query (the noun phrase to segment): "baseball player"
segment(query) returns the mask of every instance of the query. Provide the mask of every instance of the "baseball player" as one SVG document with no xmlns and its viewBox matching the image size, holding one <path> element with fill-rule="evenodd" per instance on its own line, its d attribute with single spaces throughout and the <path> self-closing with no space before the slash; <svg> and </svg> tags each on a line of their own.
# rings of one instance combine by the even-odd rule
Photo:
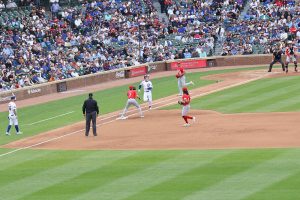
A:
<svg viewBox="0 0 300 200">
<path fill-rule="evenodd" d="M 282 70 L 285 71 L 285 67 L 283 62 L 281 58 L 282 52 L 282 51 L 278 45 L 273 53 L 273 59 L 271 63 L 270 64 L 268 72 L 271 72 L 272 70 L 273 65 L 278 62 L 281 63 L 282 67 Z"/>
<path fill-rule="evenodd" d="M 9 136 L 10 134 L 10 130 L 12 125 L 14 125 L 16 130 L 16 133 L 17 135 L 22 134 L 19 129 L 18 125 L 17 110 L 16 103 L 15 105 L 16 98 L 17 97 L 13 96 L 12 95 L 11 100 L 8 105 L 9 116 L 8 114 L 8 116 L 9 124 L 6 131 L 6 135 Z"/>
<path fill-rule="evenodd" d="M 123 120 L 129 118 L 126 116 L 125 115 L 127 111 L 130 106 L 131 105 L 135 106 L 139 111 L 141 119 L 142 118 L 144 117 L 142 111 L 141 107 L 140 106 L 136 100 L 136 98 L 137 98 L 141 99 L 140 98 L 137 94 L 136 90 L 134 86 L 129 86 L 129 91 L 128 89 L 127 95 L 128 99 L 125 107 L 123 111 L 123 112 L 119 118 L 117 118 L 117 120 L 121 119 Z"/>
<path fill-rule="evenodd" d="M 297 64 L 296 53 L 295 55 L 296 51 L 296 47 L 294 47 L 291 41 L 289 41 L 286 48 L 285 52 L 286 56 L 286 73 L 288 73 L 288 67 L 289 63 L 293 62 L 295 67 L 294 69 L 296 73 L 298 71 L 297 68 Z"/>
<path fill-rule="evenodd" d="M 143 98 L 144 102 L 148 102 L 149 111 L 150 109 L 151 111 L 152 103 L 152 91 L 153 87 L 152 83 L 149 79 L 149 75 L 148 74 L 144 76 L 144 80 L 139 84 L 138 92 L 140 92 L 141 88 L 142 87 L 143 87 L 144 93 L 144 94 Z"/>
<path fill-rule="evenodd" d="M 179 96 L 182 96 L 182 91 L 183 87 L 185 87 L 189 85 L 194 85 L 193 81 L 191 81 L 187 83 L 186 82 L 185 71 L 183 67 L 182 68 L 180 63 L 178 63 L 178 70 L 176 76 L 178 82 Z"/>
<path fill-rule="evenodd" d="M 194 123 L 196 120 L 197 119 L 193 116 L 192 118 L 192 116 L 188 116 L 188 113 L 190 109 L 190 103 L 191 99 L 187 88 L 185 87 L 181 90 L 183 91 L 182 100 L 177 102 L 179 103 L 178 104 L 182 105 L 183 106 L 182 109 L 182 118 L 183 118 L 185 122 L 184 126 L 186 127 L 190 126 L 189 121 L 188 123 L 188 119 L 192 119 Z"/>
</svg>

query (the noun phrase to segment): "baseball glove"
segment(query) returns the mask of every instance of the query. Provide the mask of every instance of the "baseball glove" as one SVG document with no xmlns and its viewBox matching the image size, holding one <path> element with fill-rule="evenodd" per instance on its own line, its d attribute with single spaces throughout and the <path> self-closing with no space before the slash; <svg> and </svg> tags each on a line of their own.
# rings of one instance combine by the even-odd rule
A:
<svg viewBox="0 0 300 200">
<path fill-rule="evenodd" d="M 176 76 L 176 78 L 179 78 L 180 77 L 177 73 Z"/>
<path fill-rule="evenodd" d="M 183 102 L 182 101 L 178 101 L 179 106 L 180 105 L 183 105 Z"/>
</svg>

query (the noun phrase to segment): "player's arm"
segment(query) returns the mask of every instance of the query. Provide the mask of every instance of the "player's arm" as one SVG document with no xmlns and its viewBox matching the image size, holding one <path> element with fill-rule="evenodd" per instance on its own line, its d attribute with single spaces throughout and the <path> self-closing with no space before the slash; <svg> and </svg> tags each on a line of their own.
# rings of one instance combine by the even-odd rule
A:
<svg viewBox="0 0 300 200">
<path fill-rule="evenodd" d="M 99 107 L 96 101 L 96 107 L 97 117 L 99 114 Z"/>
<path fill-rule="evenodd" d="M 84 101 L 84 103 L 82 107 L 82 111 L 84 116 L 85 116 L 86 105 L 86 101 Z"/>
<path fill-rule="evenodd" d="M 140 92 L 142 85 L 142 81 L 139 85 L 138 90 L 138 92 Z"/>
</svg>

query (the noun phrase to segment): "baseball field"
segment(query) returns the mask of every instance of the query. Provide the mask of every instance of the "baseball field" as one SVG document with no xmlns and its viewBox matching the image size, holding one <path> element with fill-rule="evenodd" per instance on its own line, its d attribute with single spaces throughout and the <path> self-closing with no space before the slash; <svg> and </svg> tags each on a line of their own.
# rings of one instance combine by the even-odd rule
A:
<svg viewBox="0 0 300 200">
<path fill-rule="evenodd" d="M 180 116 L 180 107 L 177 103 L 177 86 L 173 71 L 152 75 L 154 103 L 152 111 L 148 111 L 144 104 L 145 118 L 139 119 L 134 108 L 129 111 L 129 119 L 120 121 L 115 120 L 124 106 L 126 99 L 125 94 L 129 84 L 137 85 L 142 78 L 136 78 L 98 85 L 73 92 L 35 98 L 31 101 L 17 101 L 19 121 L 22 135 L 4 136 L 7 120 L 6 105 L 0 105 L 0 131 L 0 200 L 15 199 L 57 199 L 61 200 L 70 199 L 152 200 L 156 199 L 215 200 L 289 199 L 293 200 L 300 199 L 300 126 L 298 121 L 300 117 L 300 91 L 299 87 L 300 77 L 298 73 L 283 74 L 279 68 L 268 74 L 265 67 L 244 67 L 240 68 L 208 69 L 188 71 L 187 79 L 195 81 L 195 86 L 190 86 L 192 101 L 190 114 L 196 116 L 197 121 L 189 127 L 183 127 L 183 121 Z M 98 137 L 84 137 L 84 121 L 81 111 L 82 102 L 87 98 L 87 93 L 94 91 L 94 98 L 99 102 L 101 115 L 98 119 Z"/>
</svg>

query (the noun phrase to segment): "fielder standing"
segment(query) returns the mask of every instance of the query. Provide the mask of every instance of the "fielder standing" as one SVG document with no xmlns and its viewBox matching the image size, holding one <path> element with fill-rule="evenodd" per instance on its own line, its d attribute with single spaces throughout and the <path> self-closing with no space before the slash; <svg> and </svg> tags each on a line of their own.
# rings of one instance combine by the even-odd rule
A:
<svg viewBox="0 0 300 200">
<path fill-rule="evenodd" d="M 121 115 L 117 120 L 121 119 L 123 120 L 129 118 L 126 115 L 126 113 L 129 107 L 132 105 L 135 106 L 139 111 L 141 119 L 142 118 L 144 117 L 142 111 L 141 107 L 140 106 L 136 100 L 136 98 L 137 98 L 141 99 L 140 98 L 137 94 L 136 90 L 134 86 L 129 86 L 129 91 L 128 89 L 127 95 L 128 99 L 125 107 Z"/>
<path fill-rule="evenodd" d="M 144 94 L 143 98 L 144 102 L 148 102 L 148 107 L 151 111 L 152 103 L 152 91 L 153 87 L 152 83 L 149 79 L 149 75 L 148 74 L 144 76 L 144 80 L 140 83 L 138 90 L 139 93 L 142 86 L 143 87 L 144 93 Z"/>
<path fill-rule="evenodd" d="M 177 102 L 184 107 L 182 107 L 182 111 L 182 118 L 184 119 L 185 123 L 183 126 L 187 127 L 191 125 L 189 124 L 188 119 L 193 119 L 194 123 L 196 120 L 197 119 L 193 116 L 192 118 L 192 116 L 188 116 L 188 113 L 190 109 L 190 103 L 191 99 L 187 88 L 185 87 L 182 89 L 183 93 L 182 100 Z"/>
<path fill-rule="evenodd" d="M 273 65 L 278 62 L 282 65 L 282 70 L 285 71 L 284 63 L 283 62 L 281 58 L 282 56 L 282 51 L 278 45 L 273 53 L 273 59 L 271 63 L 270 64 L 268 72 L 271 72 L 272 70 Z"/>
<path fill-rule="evenodd" d="M 183 67 L 182 67 L 180 63 L 178 63 L 178 71 L 176 75 L 177 80 L 178 82 L 179 96 L 182 96 L 183 92 L 182 94 L 182 89 L 187 86 L 190 85 L 194 85 L 193 81 L 191 81 L 187 83 L 186 82 L 185 71 Z"/>
<path fill-rule="evenodd" d="M 289 41 L 286 48 L 285 52 L 286 56 L 286 73 L 288 73 L 288 67 L 289 63 L 293 62 L 295 67 L 294 69 L 296 73 L 298 71 L 297 68 L 297 61 L 295 51 L 296 53 L 296 47 L 294 47 L 291 41 Z"/>
<path fill-rule="evenodd" d="M 17 108 L 15 103 L 16 99 L 16 97 L 14 96 L 11 97 L 11 103 L 10 101 L 8 105 L 9 117 L 8 115 L 9 124 L 6 131 L 6 135 L 9 136 L 10 134 L 10 130 L 12 125 L 14 125 L 16 130 L 16 134 L 18 135 L 23 133 L 21 132 L 20 132 L 18 124 L 17 112 Z"/>
</svg>

